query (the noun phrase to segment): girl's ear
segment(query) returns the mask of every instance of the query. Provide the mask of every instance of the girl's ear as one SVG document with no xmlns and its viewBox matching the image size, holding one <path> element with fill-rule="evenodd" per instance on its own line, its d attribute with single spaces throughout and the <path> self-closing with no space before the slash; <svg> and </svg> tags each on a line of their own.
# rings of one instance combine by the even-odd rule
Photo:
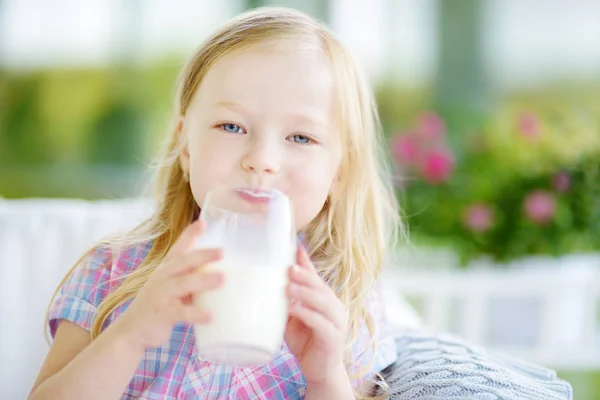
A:
<svg viewBox="0 0 600 400">
<path fill-rule="evenodd" d="M 185 175 L 189 175 L 190 161 L 189 151 L 187 138 L 185 137 L 184 126 L 184 117 L 180 116 L 178 120 L 176 129 L 176 133 L 179 137 L 180 143 L 181 143 L 179 157 L 181 167 Z"/>
</svg>

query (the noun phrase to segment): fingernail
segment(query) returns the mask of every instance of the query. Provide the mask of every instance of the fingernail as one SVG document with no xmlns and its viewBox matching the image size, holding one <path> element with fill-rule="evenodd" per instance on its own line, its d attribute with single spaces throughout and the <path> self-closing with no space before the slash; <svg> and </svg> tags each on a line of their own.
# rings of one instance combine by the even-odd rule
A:
<svg viewBox="0 0 600 400">
<path fill-rule="evenodd" d="M 217 272 L 218 273 L 208 273 L 205 277 L 205 278 L 209 283 L 214 284 L 218 284 L 222 282 L 222 274 Z"/>
<path fill-rule="evenodd" d="M 200 249 L 208 252 L 208 255 L 211 260 L 217 259 L 222 257 L 222 249 L 218 248 L 207 248 L 203 249 Z"/>
</svg>

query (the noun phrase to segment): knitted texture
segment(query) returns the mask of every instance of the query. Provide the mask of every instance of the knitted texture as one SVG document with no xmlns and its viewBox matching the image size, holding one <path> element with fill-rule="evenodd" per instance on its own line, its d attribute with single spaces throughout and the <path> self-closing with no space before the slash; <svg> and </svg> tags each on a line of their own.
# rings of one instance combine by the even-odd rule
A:
<svg viewBox="0 0 600 400">
<path fill-rule="evenodd" d="M 426 399 L 430 400 L 445 399 L 512 400 L 572 400 L 572 387 L 565 381 L 557 377 L 554 371 L 510 357 L 486 351 L 480 347 L 466 343 L 448 334 L 435 334 L 412 331 L 408 331 L 396 339 L 398 350 L 398 358 L 396 362 L 384 370 L 382 374 L 390 388 L 390 400 Z"/>
</svg>

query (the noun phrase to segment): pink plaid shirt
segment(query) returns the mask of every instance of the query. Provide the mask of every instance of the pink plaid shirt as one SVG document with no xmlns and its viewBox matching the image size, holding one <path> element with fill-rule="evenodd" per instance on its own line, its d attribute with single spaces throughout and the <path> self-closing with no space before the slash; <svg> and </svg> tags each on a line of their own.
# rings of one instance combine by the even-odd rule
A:
<svg viewBox="0 0 600 400">
<path fill-rule="evenodd" d="M 303 399 L 306 384 L 298 362 L 284 343 L 272 362 L 263 366 L 249 368 L 229 367 L 208 362 L 199 357 L 195 349 L 195 341 L 192 325 L 178 324 L 174 328 L 170 339 L 160 347 L 147 349 L 122 398 L 129 399 Z M 66 319 L 89 331 L 99 304 L 119 281 L 114 279 L 135 269 L 145 257 L 151 245 L 150 243 L 131 247 L 125 251 L 108 267 L 100 267 L 112 256 L 107 249 L 99 249 L 69 277 L 60 290 L 50 309 L 49 322 L 50 334 L 54 337 L 59 320 Z M 396 360 L 396 349 L 394 341 L 388 330 L 380 299 L 375 290 L 369 305 L 372 315 L 378 321 L 376 337 L 377 347 L 371 373 L 378 372 Z M 372 355 L 367 344 L 368 337 L 364 333 L 354 346 L 354 353 L 359 357 L 365 354 L 364 362 L 369 363 Z M 128 308 L 129 303 L 125 303 L 107 318 L 109 325 Z"/>
</svg>

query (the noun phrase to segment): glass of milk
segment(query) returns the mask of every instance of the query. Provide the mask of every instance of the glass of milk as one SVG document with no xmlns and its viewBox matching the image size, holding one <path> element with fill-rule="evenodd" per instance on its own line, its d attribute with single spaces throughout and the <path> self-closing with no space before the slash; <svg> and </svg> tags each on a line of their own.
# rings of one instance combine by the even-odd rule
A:
<svg viewBox="0 0 600 400">
<path fill-rule="evenodd" d="M 211 312 L 213 317 L 211 323 L 194 326 L 197 348 L 202 359 L 219 364 L 243 366 L 267 364 L 280 349 L 288 316 L 288 303 L 285 291 L 288 280 L 288 268 L 295 262 L 296 238 L 292 208 L 289 198 L 279 191 L 244 188 L 227 188 L 219 187 L 212 190 L 208 193 L 201 208 L 200 218 L 206 222 L 206 231 L 198 241 L 195 248 L 223 248 L 223 259 L 216 263 L 205 266 L 204 271 L 217 270 L 224 274 L 224 283 L 222 287 L 194 297 L 194 302 Z"/>
</svg>

